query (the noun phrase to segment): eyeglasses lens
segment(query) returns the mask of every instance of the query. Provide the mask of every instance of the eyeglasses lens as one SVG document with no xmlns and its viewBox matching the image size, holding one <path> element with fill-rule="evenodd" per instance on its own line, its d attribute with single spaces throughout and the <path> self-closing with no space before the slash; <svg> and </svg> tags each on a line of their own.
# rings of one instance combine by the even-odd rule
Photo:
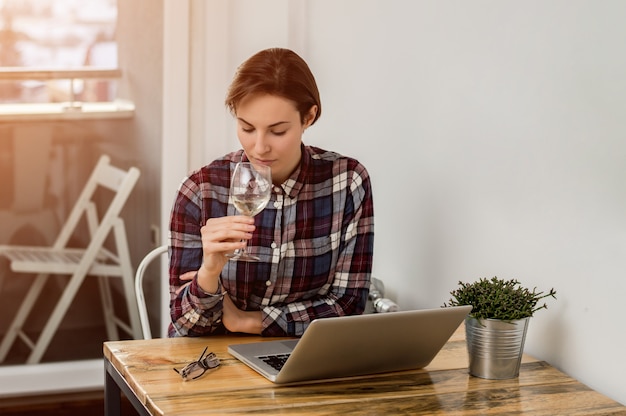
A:
<svg viewBox="0 0 626 416">
<path fill-rule="evenodd" d="M 182 369 L 180 373 L 183 378 L 187 380 L 191 379 L 195 379 L 203 375 L 206 369 L 202 367 L 198 362 L 193 362 Z"/>
<path fill-rule="evenodd" d="M 203 355 L 206 353 L 207 347 L 200 356 L 198 360 L 191 363 L 187 365 L 181 370 L 173 369 L 181 375 L 184 380 L 191 380 L 196 379 L 203 375 L 208 369 L 217 368 L 220 364 L 220 362 L 216 355 L 212 352 L 205 356 Z"/>
</svg>

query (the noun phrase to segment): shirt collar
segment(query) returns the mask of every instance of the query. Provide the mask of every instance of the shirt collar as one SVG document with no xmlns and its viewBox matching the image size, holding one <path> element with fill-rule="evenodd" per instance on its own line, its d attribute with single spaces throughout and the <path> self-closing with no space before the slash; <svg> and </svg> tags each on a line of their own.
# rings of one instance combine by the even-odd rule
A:
<svg viewBox="0 0 626 416">
<path fill-rule="evenodd" d="M 306 182 L 306 178 L 310 169 L 311 163 L 311 156 L 308 148 L 302 144 L 301 147 L 301 158 L 300 163 L 296 169 L 285 182 L 282 183 L 281 186 L 285 194 L 292 198 L 296 197 Z"/>
</svg>

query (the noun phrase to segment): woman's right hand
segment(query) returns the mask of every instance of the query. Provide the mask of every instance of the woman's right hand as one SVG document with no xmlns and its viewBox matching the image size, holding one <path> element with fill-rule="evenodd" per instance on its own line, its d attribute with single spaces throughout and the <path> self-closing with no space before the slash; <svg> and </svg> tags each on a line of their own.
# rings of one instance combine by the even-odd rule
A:
<svg viewBox="0 0 626 416">
<path fill-rule="evenodd" d="M 203 270 L 208 277 L 213 276 L 217 278 L 228 260 L 225 254 L 232 252 L 245 246 L 245 241 L 250 239 L 255 229 L 254 219 L 250 217 L 241 215 L 227 216 L 209 219 L 204 226 L 201 227 L 201 233 L 203 252 L 203 263 L 199 272 L 199 276 Z"/>
</svg>

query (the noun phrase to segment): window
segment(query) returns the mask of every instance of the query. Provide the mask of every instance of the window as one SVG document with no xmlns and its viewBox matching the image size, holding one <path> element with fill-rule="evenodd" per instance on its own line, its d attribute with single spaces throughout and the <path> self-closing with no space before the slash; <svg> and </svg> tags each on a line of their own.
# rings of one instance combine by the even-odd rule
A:
<svg viewBox="0 0 626 416">
<path fill-rule="evenodd" d="M 83 185 L 81 172 L 90 172 L 93 167 L 90 163 L 92 153 L 101 153 L 100 144 L 109 141 L 109 136 L 127 137 L 115 130 L 119 118 L 133 118 L 133 107 L 115 103 L 117 79 L 122 75 L 118 65 L 116 34 L 117 14 L 117 0 L 0 0 L 0 161 L 0 187 L 3 193 L 0 208 L 0 244 L 50 245 L 57 234 L 56 221 L 51 221 L 51 237 L 43 241 L 42 232 L 34 225 L 28 224 L 14 232 L 7 224 L 14 224 L 24 208 L 19 206 L 24 196 L 28 195 L 27 210 L 34 217 L 50 212 L 62 222 L 65 218 L 67 206 L 71 207 Z M 41 365 L 31 366 L 27 372 L 20 368 L 30 350 L 24 345 L 15 346 L 0 367 L 0 379 L 11 380 L 11 388 L 1 389 L 0 398 L 8 390 L 14 392 L 52 391 L 101 385 L 101 340 L 104 336 L 102 316 L 96 291 L 88 286 L 86 299 L 80 307 L 81 314 L 64 316 L 64 335 Z M 3 257 L 0 261 L 0 299 L 4 308 L 0 323 L 0 340 L 5 333 L 30 283 L 29 279 L 3 279 L 7 274 L 7 263 Z M 46 317 L 35 317 L 28 330 L 34 333 L 41 330 L 41 323 Z M 87 140 L 96 137 L 100 140 Z"/>
<path fill-rule="evenodd" d="M 117 14 L 117 0 L 0 0 L 0 103 L 24 103 L 93 102 L 114 101 L 116 93 L 116 79 L 121 74 L 117 68 L 117 44 L 115 38 Z"/>
<path fill-rule="evenodd" d="M 0 187 L 3 191 L 3 203 L 0 207 L 0 232 L 2 244 L 51 245 L 60 227 L 82 188 L 81 172 L 90 173 L 94 167 L 81 160 L 88 160 L 90 143 L 78 142 L 72 132 L 80 127 L 80 136 L 95 137 L 101 134 L 93 125 L 79 122 L 99 118 L 101 128 L 107 128 L 106 119 L 132 115 L 132 111 L 126 111 L 115 103 L 115 77 L 119 78 L 115 33 L 117 18 L 117 0 L 0 0 L 0 123 L 0 157 L 2 164 Z M 10 285 L 5 282 L 0 293 L 3 302 L 21 302 L 29 284 L 25 281 Z M 3 364 L 21 363 L 29 349 L 13 348 Z M 74 359 L 78 356 L 61 347 L 48 360 L 60 361 Z M 4 335 L 15 314 L 14 308 L 0 319 L 0 338 Z M 80 323 L 83 329 L 91 326 L 91 306 Z M 32 219 L 49 214 L 48 229 Z M 0 260 L 0 280 L 4 277 L 7 265 Z M 29 331 L 41 331 L 40 322 L 30 325 Z M 95 309 L 93 320 L 100 322 L 101 310 Z M 25 222 L 16 229 L 10 227 L 21 218 Z M 71 333 L 75 328 L 68 324 L 64 329 Z M 108 107 L 103 109 L 103 104 L 115 104 Z M 31 157 L 40 163 L 31 163 Z M 36 214 L 29 217 L 26 212 Z"/>
</svg>

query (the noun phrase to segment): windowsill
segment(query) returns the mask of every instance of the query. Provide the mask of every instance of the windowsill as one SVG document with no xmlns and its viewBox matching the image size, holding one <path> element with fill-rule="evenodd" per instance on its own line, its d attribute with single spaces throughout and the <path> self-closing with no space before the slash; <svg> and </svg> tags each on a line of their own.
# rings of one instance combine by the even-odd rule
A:
<svg viewBox="0 0 626 416">
<path fill-rule="evenodd" d="M 79 120 L 102 119 L 124 119 L 134 117 L 135 107 L 134 103 L 124 100 L 117 100 L 110 102 L 74 103 L 79 105 L 72 108 L 69 103 L 32 103 L 0 104 L 0 121 L 7 122 L 36 121 L 58 121 Z"/>
<path fill-rule="evenodd" d="M 2 391 L 0 391 L 0 399 L 7 397 L 48 394 L 73 391 L 98 390 L 104 387 L 104 369 L 102 359 L 89 360 L 49 363 L 29 365 L 0 366 L 0 379 L 4 380 Z"/>
</svg>

